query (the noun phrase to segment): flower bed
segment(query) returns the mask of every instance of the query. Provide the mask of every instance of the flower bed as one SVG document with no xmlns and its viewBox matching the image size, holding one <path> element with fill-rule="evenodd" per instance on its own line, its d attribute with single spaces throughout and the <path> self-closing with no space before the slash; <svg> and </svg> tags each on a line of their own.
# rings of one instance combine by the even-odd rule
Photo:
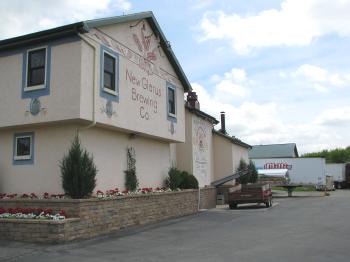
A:
<svg viewBox="0 0 350 262">
<path fill-rule="evenodd" d="M 9 239 L 22 241 L 52 243 L 70 241 L 76 239 L 82 239 L 109 233 L 129 227 L 154 223 L 167 219 L 174 218 L 197 213 L 199 204 L 201 208 L 211 208 L 211 202 L 215 206 L 216 193 L 216 188 L 206 188 L 200 190 L 200 198 L 197 190 L 191 190 L 171 191 L 167 189 L 157 188 L 152 189 L 148 188 L 142 188 L 136 192 L 125 192 L 115 189 L 104 192 L 95 193 L 93 197 L 86 199 L 73 199 L 66 197 L 45 199 L 40 197 L 36 198 L 21 198 L 21 195 L 14 198 L 4 198 L 0 200 L 0 204 L 7 213 L 10 208 L 14 209 L 14 207 L 20 208 L 20 213 L 13 211 L 16 214 L 22 214 L 25 207 L 29 209 L 33 207 L 45 209 L 52 208 L 51 215 L 59 213 L 60 210 L 65 210 L 70 217 L 60 220 L 55 220 L 46 218 L 38 219 L 24 219 L 23 215 L 13 216 L 9 219 L 0 219 L 0 239 Z M 34 213 L 29 210 L 24 210 L 24 213 Z"/>
<path fill-rule="evenodd" d="M 109 190 L 105 191 L 107 192 L 100 191 L 102 190 L 97 190 L 96 195 L 96 197 L 101 198 L 108 198 L 122 196 L 146 194 L 171 192 L 174 191 L 168 188 L 159 188 L 161 187 L 154 188 L 148 187 L 146 188 L 140 188 L 136 191 L 131 191 L 125 190 L 121 191 L 117 188 Z M 176 191 L 180 191 L 179 188 L 178 190 L 174 190 Z"/>
<path fill-rule="evenodd" d="M 33 193 L 27 194 L 28 193 L 19 194 L 13 193 L 15 194 L 7 193 L 0 193 L 0 199 L 18 199 L 16 198 L 25 199 L 60 199 L 65 198 L 65 194 L 50 194 L 46 192 L 41 196 L 36 195 L 38 194 Z"/>
<path fill-rule="evenodd" d="M 66 218 L 67 216 L 64 210 L 60 210 L 58 213 L 54 214 L 52 209 L 48 208 L 49 209 L 37 208 L 22 208 L 18 207 L 14 208 L 8 208 L 8 209 L 0 207 L 0 219 L 30 219 L 51 220 L 62 220 Z"/>
<path fill-rule="evenodd" d="M 107 190 L 104 192 L 100 190 L 97 190 L 95 194 L 91 196 L 93 197 L 102 198 L 108 198 L 122 196 L 135 195 L 146 194 L 159 193 L 163 193 L 175 191 L 180 191 L 180 189 L 174 190 L 172 190 L 168 188 L 163 187 L 163 188 L 158 187 L 156 188 L 146 187 L 144 188 L 140 188 L 136 191 L 120 190 L 118 188 Z M 21 194 L 13 193 L 0 193 L 0 199 L 5 199 L 3 200 L 10 199 L 70 199 L 70 197 L 64 194 L 49 194 L 47 191 L 40 196 L 38 194 L 34 193 L 25 193 Z"/>
</svg>

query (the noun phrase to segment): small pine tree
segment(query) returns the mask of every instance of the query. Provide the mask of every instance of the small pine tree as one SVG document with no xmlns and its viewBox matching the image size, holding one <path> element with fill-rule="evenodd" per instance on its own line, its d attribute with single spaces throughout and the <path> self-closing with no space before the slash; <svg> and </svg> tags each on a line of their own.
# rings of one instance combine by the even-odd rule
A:
<svg viewBox="0 0 350 262">
<path fill-rule="evenodd" d="M 60 164 L 62 182 L 62 186 L 66 194 L 73 198 L 84 198 L 90 196 L 95 188 L 96 184 L 96 179 L 97 169 L 93 161 L 93 157 L 89 155 L 89 154 L 86 150 L 81 148 L 81 144 L 78 135 L 76 135 L 73 141 L 69 150 L 68 154 L 64 156 Z"/>
<path fill-rule="evenodd" d="M 136 165 L 135 152 L 133 148 L 132 147 L 128 147 L 130 148 L 127 148 L 127 170 L 124 171 L 125 175 L 125 186 L 128 191 L 136 191 L 137 188 L 139 183 L 138 182 L 137 176 L 136 173 Z"/>
<path fill-rule="evenodd" d="M 236 172 L 241 174 L 241 176 L 237 179 L 239 183 L 244 184 L 246 184 L 250 182 L 250 175 L 248 170 L 248 166 L 246 162 L 242 159 L 241 159 L 239 163 L 239 165 L 236 171 Z"/>
<path fill-rule="evenodd" d="M 250 179 L 249 179 L 250 181 L 248 182 L 252 183 L 256 183 L 258 179 L 258 173 L 255 165 L 253 161 L 251 159 L 248 166 L 248 167 Z"/>
</svg>

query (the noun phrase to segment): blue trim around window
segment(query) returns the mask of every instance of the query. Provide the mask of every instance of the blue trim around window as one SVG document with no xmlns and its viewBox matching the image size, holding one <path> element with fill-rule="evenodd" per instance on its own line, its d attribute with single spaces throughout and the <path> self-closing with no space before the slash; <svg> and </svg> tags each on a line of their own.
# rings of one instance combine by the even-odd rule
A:
<svg viewBox="0 0 350 262">
<path fill-rule="evenodd" d="M 40 96 L 45 96 L 50 95 L 50 89 L 51 67 L 51 45 L 40 45 L 32 47 L 31 47 L 25 50 L 24 50 L 23 54 L 22 67 L 22 83 L 21 98 L 24 99 L 30 98 L 32 99 L 42 97 Z M 27 80 L 27 54 L 28 50 L 35 49 L 41 47 L 46 48 L 46 56 L 47 54 L 45 69 L 45 86 L 43 89 L 33 90 L 29 90 L 25 91 L 26 84 Z"/>
<path fill-rule="evenodd" d="M 27 165 L 34 164 L 34 159 L 35 155 L 34 146 L 35 141 L 34 136 L 34 132 L 25 132 L 21 133 L 16 133 L 14 134 L 13 145 L 13 158 L 12 156 L 13 161 L 13 165 Z M 15 160 L 16 145 L 16 141 L 17 137 L 21 137 L 22 136 L 30 136 L 31 138 L 31 157 L 30 159 L 20 160 Z"/>
<path fill-rule="evenodd" d="M 166 82 L 166 105 L 167 110 L 166 114 L 167 116 L 167 120 L 173 122 L 173 123 L 177 123 L 177 117 L 175 116 L 169 115 L 169 94 L 168 89 L 171 88 L 174 90 L 175 106 L 175 115 L 177 115 L 177 101 L 176 96 L 177 98 L 176 91 L 176 86 L 169 82 Z"/>
<path fill-rule="evenodd" d="M 119 54 L 112 50 L 102 45 L 101 44 L 100 51 L 100 96 L 107 99 L 107 100 L 112 101 L 119 102 Z M 115 87 L 116 95 L 111 94 L 105 91 L 104 90 L 104 52 L 106 52 L 115 58 L 116 63 L 115 68 Z"/>
</svg>

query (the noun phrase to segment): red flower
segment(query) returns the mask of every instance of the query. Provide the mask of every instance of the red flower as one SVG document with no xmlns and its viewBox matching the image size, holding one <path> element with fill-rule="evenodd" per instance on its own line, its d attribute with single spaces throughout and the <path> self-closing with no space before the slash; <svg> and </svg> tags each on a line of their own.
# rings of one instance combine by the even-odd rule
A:
<svg viewBox="0 0 350 262">
<path fill-rule="evenodd" d="M 0 214 L 8 213 L 5 211 L 7 210 L 1 207 L 0 208 Z"/>
<path fill-rule="evenodd" d="M 61 216 L 67 217 L 67 215 L 65 211 L 64 210 L 60 210 L 58 214 Z"/>
<path fill-rule="evenodd" d="M 25 193 L 21 195 L 21 198 L 29 198 L 29 195 Z"/>
<path fill-rule="evenodd" d="M 50 193 L 46 192 L 43 194 L 43 198 L 48 199 L 49 198 L 49 194 Z"/>
<path fill-rule="evenodd" d="M 51 208 L 47 208 L 49 209 L 44 210 L 44 215 L 51 214 L 52 214 L 53 210 Z"/>
<path fill-rule="evenodd" d="M 32 198 L 38 198 L 36 194 L 35 193 L 31 193 L 30 196 Z"/>
<path fill-rule="evenodd" d="M 16 194 L 8 194 L 6 195 L 8 198 L 12 198 L 11 199 L 16 197 L 18 195 Z"/>
</svg>

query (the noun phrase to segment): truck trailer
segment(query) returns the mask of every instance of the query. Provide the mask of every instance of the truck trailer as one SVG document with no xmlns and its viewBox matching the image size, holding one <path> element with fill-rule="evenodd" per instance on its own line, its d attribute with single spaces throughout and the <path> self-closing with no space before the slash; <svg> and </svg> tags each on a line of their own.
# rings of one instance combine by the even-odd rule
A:
<svg viewBox="0 0 350 262">
<path fill-rule="evenodd" d="M 350 188 L 350 163 L 334 163 L 330 164 L 326 164 L 326 174 L 333 177 L 334 184 L 335 188 L 339 189 L 344 188 Z"/>
<path fill-rule="evenodd" d="M 267 174 L 272 169 L 288 169 L 289 183 L 295 184 L 308 185 L 312 185 L 316 187 L 316 189 L 322 189 L 327 188 L 327 190 L 333 189 L 333 186 L 332 177 L 326 175 L 326 164 L 324 158 L 269 158 L 265 159 L 251 159 L 254 163 L 258 170 L 259 174 L 264 174 L 265 170 Z"/>
</svg>

